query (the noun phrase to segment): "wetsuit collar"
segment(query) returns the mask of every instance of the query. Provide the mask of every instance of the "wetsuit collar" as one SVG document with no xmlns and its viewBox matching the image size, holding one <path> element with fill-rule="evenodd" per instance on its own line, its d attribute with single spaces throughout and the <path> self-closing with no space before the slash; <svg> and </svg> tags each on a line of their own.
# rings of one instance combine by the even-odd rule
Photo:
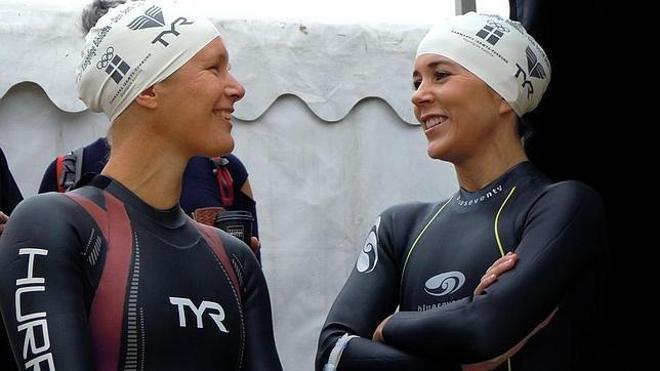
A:
<svg viewBox="0 0 660 371">
<path fill-rule="evenodd" d="M 120 183 L 110 177 L 103 175 L 96 175 L 88 184 L 92 186 L 109 191 L 125 203 L 150 219 L 156 222 L 160 225 L 169 229 L 179 228 L 185 224 L 188 218 L 178 204 L 172 208 L 166 209 L 157 209 L 147 204 L 134 193 Z"/>
<path fill-rule="evenodd" d="M 456 204 L 461 207 L 469 207 L 485 203 L 501 193 L 508 192 L 511 185 L 509 184 L 511 179 L 518 179 L 524 175 L 535 171 L 534 165 L 528 161 L 524 161 L 518 164 L 517 164 L 507 171 L 502 175 L 477 191 L 473 192 L 468 191 L 461 187 L 455 197 Z"/>
</svg>

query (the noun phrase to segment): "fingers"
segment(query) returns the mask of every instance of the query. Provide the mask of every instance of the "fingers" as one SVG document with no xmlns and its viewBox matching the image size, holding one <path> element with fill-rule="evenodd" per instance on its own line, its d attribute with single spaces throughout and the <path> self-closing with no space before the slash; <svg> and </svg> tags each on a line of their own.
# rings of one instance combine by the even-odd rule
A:
<svg viewBox="0 0 660 371">
<path fill-rule="evenodd" d="M 1 211 L 0 212 L 0 235 L 4 232 L 5 224 L 8 220 L 8 216 Z"/>
<path fill-rule="evenodd" d="M 474 295 L 482 294 L 485 290 L 487 288 L 495 282 L 500 275 L 514 267 L 517 261 L 517 256 L 514 252 L 510 252 L 498 259 L 489 267 L 477 286 L 474 291 Z"/>
<path fill-rule="evenodd" d="M 372 341 L 377 342 L 383 343 L 382 330 L 382 323 L 381 323 L 373 334 Z"/>
<path fill-rule="evenodd" d="M 381 322 L 376 329 L 372 337 L 372 341 L 376 342 L 385 343 L 385 341 L 383 335 L 383 330 L 386 323 L 388 322 L 392 315 L 390 315 Z"/>
<path fill-rule="evenodd" d="M 487 270 L 484 276 L 494 275 L 498 276 L 507 271 L 513 268 L 517 260 L 517 255 L 512 252 L 508 252 L 508 253 L 494 262 Z"/>
<path fill-rule="evenodd" d="M 474 291 L 474 296 L 482 294 L 485 290 L 487 288 L 494 283 L 497 279 L 495 275 L 493 274 L 494 275 L 483 276 L 480 282 Z"/>
<path fill-rule="evenodd" d="M 259 240 L 255 237 L 251 237 L 250 243 L 252 251 L 253 251 L 255 255 L 256 255 L 259 250 L 261 246 L 261 244 Z"/>
</svg>

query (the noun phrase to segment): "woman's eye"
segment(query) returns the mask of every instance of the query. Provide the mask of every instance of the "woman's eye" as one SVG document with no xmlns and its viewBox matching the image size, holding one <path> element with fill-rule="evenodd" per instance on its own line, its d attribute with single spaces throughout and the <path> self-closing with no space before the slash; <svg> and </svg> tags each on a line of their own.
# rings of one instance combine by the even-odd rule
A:
<svg viewBox="0 0 660 371">
<path fill-rule="evenodd" d="M 417 81 L 413 81 L 413 86 L 414 90 L 420 89 L 419 88 L 419 87 L 421 84 L 421 80 L 415 80 Z"/>
<path fill-rule="evenodd" d="M 436 70 L 435 75 L 436 80 L 441 80 L 449 76 L 450 76 L 450 74 L 446 72 L 441 71 L 437 71 Z"/>
</svg>

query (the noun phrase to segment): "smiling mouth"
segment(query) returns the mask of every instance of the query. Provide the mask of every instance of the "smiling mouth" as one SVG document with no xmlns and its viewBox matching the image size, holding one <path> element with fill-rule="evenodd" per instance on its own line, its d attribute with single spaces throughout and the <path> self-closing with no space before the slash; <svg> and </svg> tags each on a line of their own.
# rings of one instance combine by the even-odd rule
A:
<svg viewBox="0 0 660 371">
<path fill-rule="evenodd" d="M 232 114 L 233 110 L 228 110 L 216 109 L 218 110 L 213 110 L 213 113 L 216 115 L 220 116 L 224 119 L 228 121 L 231 121 L 232 119 Z"/>
<path fill-rule="evenodd" d="M 448 118 L 444 116 L 434 116 L 434 117 L 427 119 L 424 123 L 425 130 L 429 130 L 434 127 L 438 126 L 444 123 Z"/>
</svg>

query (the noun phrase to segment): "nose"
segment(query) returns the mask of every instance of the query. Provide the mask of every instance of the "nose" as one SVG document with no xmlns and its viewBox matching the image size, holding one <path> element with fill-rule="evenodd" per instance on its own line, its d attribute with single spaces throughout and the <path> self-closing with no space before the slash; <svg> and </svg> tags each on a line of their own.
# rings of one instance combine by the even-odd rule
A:
<svg viewBox="0 0 660 371">
<path fill-rule="evenodd" d="M 245 89 L 243 85 L 231 74 L 228 75 L 230 80 L 226 88 L 226 93 L 232 98 L 233 102 L 236 102 L 243 98 L 245 94 Z"/>
<path fill-rule="evenodd" d="M 419 106 L 429 102 L 434 98 L 430 91 L 427 87 L 423 80 L 417 89 L 412 95 L 411 100 L 414 106 Z"/>
</svg>

